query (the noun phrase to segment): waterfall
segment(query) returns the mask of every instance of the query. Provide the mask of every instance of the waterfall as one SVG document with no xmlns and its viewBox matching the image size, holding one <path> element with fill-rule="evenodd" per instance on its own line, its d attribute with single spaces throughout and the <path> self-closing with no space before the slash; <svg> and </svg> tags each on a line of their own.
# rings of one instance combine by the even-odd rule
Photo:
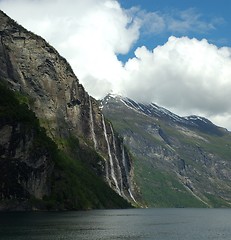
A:
<svg viewBox="0 0 231 240">
<path fill-rule="evenodd" d="M 97 147 L 97 143 L 96 136 L 94 131 L 94 127 L 93 114 L 91 100 L 89 95 L 89 101 L 90 115 L 90 125 L 91 133 L 94 144 L 94 148 L 96 149 Z"/>
<path fill-rule="evenodd" d="M 136 201 L 131 191 L 131 187 L 130 176 L 127 165 L 126 161 L 125 152 L 124 146 L 125 145 L 121 144 L 122 152 L 122 161 L 125 171 L 129 187 L 128 190 L 128 192 L 132 200 L 136 203 Z"/>
<path fill-rule="evenodd" d="M 136 204 L 137 202 L 134 197 L 132 193 L 130 188 L 129 187 L 128 191 L 131 198 Z"/>
<path fill-rule="evenodd" d="M 114 182 L 116 189 L 117 192 L 120 193 L 120 191 L 117 180 L 115 174 L 113 161 L 111 151 L 109 142 L 106 129 L 104 117 L 102 114 L 102 121 L 104 133 L 105 139 L 107 144 L 109 159 L 110 167 L 111 171 L 111 175 L 112 179 Z M 106 164 L 106 169 L 108 172 L 106 172 L 106 176 L 108 173 L 108 177 L 109 179 L 109 170 Z"/>
<path fill-rule="evenodd" d="M 106 180 L 108 183 L 111 188 L 111 183 L 109 179 L 109 170 L 108 163 L 107 159 L 104 158 L 105 162 L 105 166 L 106 176 Z"/>
<path fill-rule="evenodd" d="M 123 183 L 122 172 L 121 167 L 119 161 L 117 157 L 117 153 L 115 139 L 114 132 L 111 124 L 110 123 L 110 127 L 112 134 L 112 138 L 114 151 L 116 164 L 118 169 L 118 177 L 120 180 L 120 187 L 121 195 L 124 195 L 123 190 Z"/>
<path fill-rule="evenodd" d="M 125 152 L 123 144 L 121 144 L 122 154 L 122 161 L 125 171 L 127 179 L 129 177 L 129 173 L 127 165 L 125 156 Z"/>
</svg>

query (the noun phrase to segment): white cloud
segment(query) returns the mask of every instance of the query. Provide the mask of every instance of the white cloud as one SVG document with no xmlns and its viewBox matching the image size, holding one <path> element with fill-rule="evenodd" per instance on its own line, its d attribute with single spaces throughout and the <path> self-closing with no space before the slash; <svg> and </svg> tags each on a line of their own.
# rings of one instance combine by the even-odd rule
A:
<svg viewBox="0 0 231 240">
<path fill-rule="evenodd" d="M 181 115 L 198 114 L 208 117 L 216 123 L 231 129 L 231 107 L 229 103 L 231 92 L 231 50 L 227 48 L 218 48 L 204 40 L 170 37 L 166 44 L 156 47 L 152 52 L 144 46 L 136 49 L 134 58 L 130 59 L 124 65 L 117 59 L 117 54 L 126 54 L 138 40 L 141 34 L 158 34 L 165 31 L 186 33 L 196 31 L 202 31 L 214 29 L 218 23 L 216 19 L 208 23 L 202 20 L 202 16 L 192 9 L 167 13 L 153 12 L 148 12 L 137 7 L 129 9 L 122 9 L 118 1 L 112 0 L 0 0 L 0 8 L 21 24 L 30 30 L 42 36 L 52 44 L 71 64 L 76 74 L 88 92 L 96 98 L 102 97 L 111 91 L 124 94 L 136 99 L 149 102 L 151 101 L 168 108 Z"/>
<path fill-rule="evenodd" d="M 201 114 L 215 120 L 218 124 L 220 118 L 224 123 L 226 117 L 230 117 L 231 107 L 229 100 L 231 93 L 231 49 L 226 47 L 218 48 L 214 45 L 210 44 L 204 39 L 200 41 L 196 39 L 170 37 L 167 43 L 150 51 L 144 47 L 138 48 L 135 53 L 136 57 L 128 61 L 125 66 L 127 76 L 125 80 L 127 95 L 140 101 L 150 102 L 150 100 L 173 110 L 181 115 L 196 114 Z"/>
<path fill-rule="evenodd" d="M 90 94 L 96 97 L 101 97 L 113 89 L 117 89 L 117 84 L 123 71 L 122 64 L 117 58 L 117 54 L 126 54 L 139 37 L 140 22 L 130 16 L 128 11 L 123 10 L 117 1 L 111 0 L 40 0 L 9 0 L 0 2 L 0 7 L 21 24 L 27 28 L 42 36 L 52 44 L 70 63 L 76 74 L 87 90 Z M 89 79 L 93 80 L 90 83 Z"/>
<path fill-rule="evenodd" d="M 133 12 L 133 16 L 136 16 L 139 20 L 141 24 L 141 29 L 144 34 L 158 34 L 166 30 L 167 26 L 167 23 L 165 17 L 161 14 L 157 12 L 149 12 L 142 10 L 141 10 L 138 8 L 135 9 L 137 10 Z"/>
<path fill-rule="evenodd" d="M 162 33 L 178 34 L 197 33 L 207 33 L 212 30 L 214 30 L 220 25 L 224 23 L 224 19 L 220 17 L 215 17 L 209 20 L 204 20 L 204 16 L 195 9 L 191 8 L 184 10 L 173 9 L 166 12 L 161 12 L 157 11 L 153 12 L 149 12 L 145 10 L 143 10 L 138 7 L 134 7 L 128 12 L 133 16 L 140 22 L 141 28 L 141 32 L 144 34 L 152 34 L 156 35 Z"/>
<path fill-rule="evenodd" d="M 186 33 L 189 32 L 207 32 L 211 30 L 216 28 L 216 25 L 220 23 L 222 21 L 221 18 L 219 23 L 217 18 L 209 22 L 207 22 L 202 19 L 202 15 L 192 8 L 183 11 L 175 10 L 170 14 L 166 14 L 165 17 L 169 31 L 174 32 Z"/>
</svg>

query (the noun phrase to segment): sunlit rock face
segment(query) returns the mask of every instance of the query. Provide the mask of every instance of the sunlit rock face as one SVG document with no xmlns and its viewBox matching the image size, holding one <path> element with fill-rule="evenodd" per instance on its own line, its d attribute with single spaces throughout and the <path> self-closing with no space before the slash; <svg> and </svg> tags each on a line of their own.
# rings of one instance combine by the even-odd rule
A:
<svg viewBox="0 0 231 240">
<path fill-rule="evenodd" d="M 104 117 L 99 107 L 98 102 L 87 93 L 73 72 L 69 64 L 59 53 L 42 38 L 26 30 L 17 24 L 0 11 L 0 79 L 11 89 L 25 95 L 29 100 L 28 104 L 31 110 L 35 112 L 41 126 L 45 128 L 48 136 L 52 138 L 57 144 L 60 149 L 65 148 L 65 140 L 72 137 L 77 138 L 82 147 L 96 151 L 101 157 L 96 160 L 93 158 L 86 163 L 96 172 L 97 176 L 103 177 L 114 190 L 120 195 L 129 201 L 134 202 L 134 186 L 131 177 L 133 173 L 131 165 L 131 158 L 123 146 L 123 141 L 118 138 L 111 125 Z M 43 179 L 45 185 L 46 179 Z"/>
</svg>

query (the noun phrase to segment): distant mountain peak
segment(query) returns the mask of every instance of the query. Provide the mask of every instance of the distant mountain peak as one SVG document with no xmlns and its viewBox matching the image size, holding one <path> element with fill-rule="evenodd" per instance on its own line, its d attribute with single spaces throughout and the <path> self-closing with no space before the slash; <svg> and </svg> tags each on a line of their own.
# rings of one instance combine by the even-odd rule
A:
<svg viewBox="0 0 231 240">
<path fill-rule="evenodd" d="M 163 117 L 171 119 L 172 121 L 176 121 L 183 122 L 187 121 L 187 120 L 181 117 L 162 107 L 161 107 L 154 103 L 149 103 L 139 102 L 127 97 L 124 97 L 120 95 L 109 93 L 103 100 L 103 105 L 107 104 L 111 101 L 119 101 L 125 105 L 127 107 L 133 110 L 151 117 L 163 118 Z"/>
<path fill-rule="evenodd" d="M 143 103 L 121 95 L 109 93 L 102 101 L 102 108 L 106 105 L 107 105 L 113 102 L 119 102 L 122 104 L 126 107 L 138 113 L 143 114 L 150 117 L 153 117 L 162 121 L 166 121 L 170 124 L 183 125 L 188 127 L 197 128 L 201 130 L 202 131 L 212 133 L 217 135 L 221 135 L 223 131 L 221 131 L 221 128 L 215 125 L 209 120 L 205 118 L 200 116 L 194 115 L 183 117 L 180 116 L 170 111 L 169 110 L 154 103 Z"/>
<path fill-rule="evenodd" d="M 210 123 L 211 125 L 212 122 L 205 118 L 200 116 L 195 115 L 192 115 L 184 117 L 184 119 L 192 121 L 201 121 L 207 124 Z"/>
</svg>

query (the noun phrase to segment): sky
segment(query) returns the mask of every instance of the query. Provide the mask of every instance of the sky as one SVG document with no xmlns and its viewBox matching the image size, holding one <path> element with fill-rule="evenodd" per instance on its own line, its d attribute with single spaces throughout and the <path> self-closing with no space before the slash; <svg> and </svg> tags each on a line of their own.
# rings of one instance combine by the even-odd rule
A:
<svg viewBox="0 0 231 240">
<path fill-rule="evenodd" d="M 147 104 L 151 102 L 168 109 L 181 116 L 198 115 L 208 118 L 216 124 L 231 130 L 231 106 L 230 102 L 231 90 L 231 36 L 230 32 L 231 20 L 231 0 L 225 0 L 102 0 L 0 0 L 0 9 L 29 30 L 43 37 L 60 52 L 60 54 L 68 60 L 79 80 L 90 94 L 97 99 L 101 99 L 108 93 L 119 94 Z"/>
</svg>

